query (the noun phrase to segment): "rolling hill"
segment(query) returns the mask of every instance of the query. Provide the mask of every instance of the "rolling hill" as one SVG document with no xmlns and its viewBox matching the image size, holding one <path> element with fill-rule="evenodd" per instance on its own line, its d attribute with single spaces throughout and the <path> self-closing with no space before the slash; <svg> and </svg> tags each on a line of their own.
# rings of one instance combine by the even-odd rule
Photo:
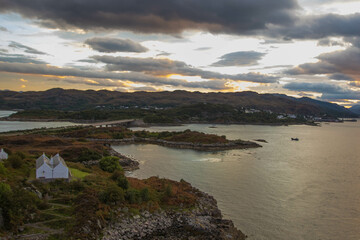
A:
<svg viewBox="0 0 360 240">
<path fill-rule="evenodd" d="M 336 104 L 316 100 L 308 98 L 295 98 L 280 94 L 260 94 L 250 91 L 231 93 L 206 93 L 181 91 L 167 92 L 140 92 L 128 93 L 113 91 L 102 90 L 98 91 L 90 90 L 85 91 L 79 90 L 65 90 L 60 88 L 56 88 L 45 91 L 32 91 L 26 92 L 4 91 L 0 91 L 0 109 L 8 110 L 9 109 L 47 109 L 72 111 L 79 110 L 92 109 L 100 106 L 107 109 L 116 109 L 126 107 L 160 107 L 165 108 L 202 103 L 226 104 L 238 107 L 251 108 L 262 110 L 269 110 L 279 113 L 288 113 L 319 116 L 325 115 L 341 117 L 354 117 L 357 115 L 347 109 Z"/>
</svg>

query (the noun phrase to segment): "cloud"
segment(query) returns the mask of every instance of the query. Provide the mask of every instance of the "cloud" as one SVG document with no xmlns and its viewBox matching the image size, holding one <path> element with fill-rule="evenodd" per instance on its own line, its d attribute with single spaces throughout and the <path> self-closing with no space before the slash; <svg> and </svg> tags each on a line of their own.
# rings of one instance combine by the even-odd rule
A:
<svg viewBox="0 0 360 240">
<path fill-rule="evenodd" d="M 145 74 L 136 72 L 122 73 L 107 72 L 92 70 L 83 70 L 75 68 L 60 68 L 43 64 L 34 64 L 14 63 L 0 62 L 0 71 L 5 72 L 42 75 L 48 75 L 64 77 L 72 77 L 89 78 L 92 82 L 91 83 L 96 85 L 117 86 L 116 80 L 127 81 L 138 83 L 150 83 L 157 86 L 166 85 L 177 87 L 196 88 L 217 90 L 221 90 L 229 88 L 226 85 L 227 81 L 223 80 L 212 80 L 197 82 L 189 82 L 185 80 L 177 79 L 171 79 L 163 77 L 150 76 Z"/>
<path fill-rule="evenodd" d="M 157 56 L 169 56 L 172 54 L 167 52 L 162 51 L 162 52 L 156 55 Z"/>
<path fill-rule="evenodd" d="M 88 46 L 97 51 L 102 52 L 110 53 L 121 52 L 139 52 L 137 53 L 149 51 L 148 50 L 148 49 L 144 47 L 140 44 L 135 42 L 128 39 L 107 38 L 105 37 L 94 37 L 96 38 L 87 39 L 85 42 Z"/>
<path fill-rule="evenodd" d="M 26 53 L 42 55 L 46 55 L 46 53 L 42 52 L 30 47 L 24 45 L 14 41 L 11 41 L 11 42 L 8 46 L 12 48 L 21 49 L 23 49 Z"/>
<path fill-rule="evenodd" d="M 217 73 L 218 72 L 205 71 L 201 69 L 193 67 L 189 65 L 184 62 L 167 59 L 143 58 L 120 57 L 106 56 L 93 56 L 92 58 L 100 62 L 107 64 L 105 68 L 109 71 L 124 71 L 141 72 L 152 75 L 161 76 L 165 76 L 171 74 L 177 74 L 187 76 L 199 76 L 204 79 L 232 80 L 237 81 L 247 81 L 263 83 L 273 83 L 278 81 L 278 78 L 273 76 L 256 73 L 252 73 L 232 75 Z"/>
<path fill-rule="evenodd" d="M 81 59 L 76 62 L 89 63 L 97 63 L 97 61 L 93 59 Z"/>
<path fill-rule="evenodd" d="M 47 62 L 42 61 L 30 56 L 28 56 L 21 54 L 8 54 L 4 51 L 0 51 L 0 62 L 20 63 L 27 63 L 40 64 L 44 64 Z"/>
<path fill-rule="evenodd" d="M 283 86 L 284 88 L 292 91 L 309 92 L 313 92 L 320 93 L 322 94 L 321 99 L 326 100 L 334 101 L 337 100 L 344 100 L 348 99 L 355 100 L 360 100 L 360 91 L 355 91 L 338 85 L 326 83 L 317 83 L 295 82 L 290 82 L 292 83 L 288 83 Z"/>
<path fill-rule="evenodd" d="M 360 73 L 359 63 L 360 61 L 360 48 L 352 47 L 346 48 L 348 49 L 328 53 L 322 54 L 317 57 L 319 61 L 315 63 L 308 63 L 302 64 L 292 69 L 286 71 L 285 73 L 292 75 L 306 74 L 308 75 L 325 74 L 329 75 L 330 73 L 330 78 L 337 80 L 347 80 L 351 81 L 354 80 L 359 79 Z"/>
<path fill-rule="evenodd" d="M 345 46 L 345 43 L 341 41 L 330 39 L 332 38 L 323 38 L 325 39 L 320 39 L 318 42 L 318 46 Z"/>
<path fill-rule="evenodd" d="M 1 12 L 15 12 L 20 14 L 25 17 L 37 20 L 44 26 L 61 29 L 78 28 L 86 30 L 109 30 L 113 29 L 122 30 L 130 30 L 135 32 L 176 34 L 188 29 L 203 30 L 215 33 L 229 33 L 242 34 L 249 31 L 261 29 L 266 29 L 268 25 L 286 25 L 294 21 L 295 12 L 299 7 L 296 0 L 274 0 L 270 1 L 266 0 L 244 0 L 240 1 L 232 0 L 160 0 L 156 1 L 140 0 L 136 1 L 132 0 L 125 0 L 119 1 L 109 0 L 97 1 L 99 0 L 76 1 L 68 0 L 56 1 L 40 0 L 34 1 L 12 0 L 0 0 Z"/>
<path fill-rule="evenodd" d="M 344 80 L 351 81 L 355 81 L 355 79 L 347 75 L 340 73 L 337 73 L 330 75 L 329 78 L 335 80 Z"/>
<path fill-rule="evenodd" d="M 204 51 L 212 49 L 211 47 L 202 47 L 195 49 L 195 51 Z"/>
<path fill-rule="evenodd" d="M 8 29 L 2 26 L 0 26 L 0 31 L 7 32 L 8 32 Z"/>
<path fill-rule="evenodd" d="M 344 15 L 332 14 L 299 16 L 297 20 L 294 25 L 288 26 L 271 26 L 265 31 L 256 33 L 276 38 L 291 39 L 320 39 L 328 37 L 344 36 L 349 37 L 360 36 L 359 26 L 360 24 L 360 13 L 354 13 L 356 14 Z"/>
<path fill-rule="evenodd" d="M 212 66 L 220 67 L 227 66 L 246 66 L 257 65 L 259 60 L 266 54 L 254 51 L 240 51 L 238 52 L 234 52 L 226 54 L 220 57 L 220 61 L 217 62 L 212 64 Z"/>
<path fill-rule="evenodd" d="M 349 85 L 353 87 L 357 87 L 360 88 L 360 81 L 353 81 L 355 82 L 350 82 Z"/>
</svg>

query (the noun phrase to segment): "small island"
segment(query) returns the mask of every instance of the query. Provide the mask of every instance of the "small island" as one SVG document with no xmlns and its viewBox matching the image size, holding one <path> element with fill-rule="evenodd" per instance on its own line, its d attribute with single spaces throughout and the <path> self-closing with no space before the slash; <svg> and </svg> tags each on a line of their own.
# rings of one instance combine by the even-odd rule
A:
<svg viewBox="0 0 360 240">
<path fill-rule="evenodd" d="M 32 239 L 156 239 L 246 239 L 245 235 L 233 226 L 232 221 L 223 219 L 215 198 L 193 187 L 183 179 L 179 182 L 157 177 L 142 180 L 125 176 L 125 170 L 133 170 L 139 167 L 136 161 L 114 151 L 110 145 L 118 142 L 122 144 L 147 143 L 164 145 L 168 147 L 193 148 L 197 150 L 212 150 L 231 149 L 230 144 L 239 144 L 236 148 L 253 147 L 252 143 L 240 140 L 231 141 L 222 136 L 201 133 L 188 130 L 181 132 L 161 132 L 135 131 L 122 127 L 101 128 L 89 127 L 71 127 L 67 128 L 31 130 L 0 134 L 0 146 L 9 156 L 0 162 L 0 236 L 5 238 Z M 56 178 L 45 181 L 40 178 L 40 174 L 35 174 L 41 159 L 50 164 L 58 158 L 69 171 L 69 178 Z"/>
</svg>

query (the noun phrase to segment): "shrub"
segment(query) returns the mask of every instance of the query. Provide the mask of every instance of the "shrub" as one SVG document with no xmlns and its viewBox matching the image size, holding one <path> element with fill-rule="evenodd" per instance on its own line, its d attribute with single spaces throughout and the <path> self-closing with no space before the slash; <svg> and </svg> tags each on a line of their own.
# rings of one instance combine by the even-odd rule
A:
<svg viewBox="0 0 360 240">
<path fill-rule="evenodd" d="M 110 179 L 114 180 L 112 181 L 117 181 L 118 178 L 124 176 L 124 172 L 121 166 L 120 167 L 120 168 L 115 170 L 111 176 Z"/>
<path fill-rule="evenodd" d="M 131 204 L 138 204 L 142 202 L 141 197 L 139 191 L 135 189 L 129 189 L 126 193 L 126 200 Z"/>
<path fill-rule="evenodd" d="M 83 189 L 84 191 L 85 185 L 81 180 L 78 180 L 70 182 L 69 187 L 72 191 L 77 192 L 81 192 Z"/>
<path fill-rule="evenodd" d="M 166 196 L 164 197 L 171 197 L 172 195 L 172 187 L 170 184 L 166 186 L 164 195 Z"/>
<path fill-rule="evenodd" d="M 16 154 L 15 155 L 11 155 L 8 159 L 8 161 L 10 164 L 12 168 L 16 169 L 21 167 L 24 162 L 22 158 Z"/>
<path fill-rule="evenodd" d="M 87 188 L 80 194 L 79 194 L 75 200 L 74 212 L 75 214 L 75 223 L 71 231 L 73 239 L 94 239 L 96 235 L 100 234 L 102 227 L 104 224 L 108 213 L 108 209 L 105 209 L 102 205 L 98 197 L 98 193 L 93 189 Z"/>
<path fill-rule="evenodd" d="M 115 170 L 120 169 L 119 158 L 117 157 L 111 156 L 107 156 L 109 157 L 104 157 L 100 160 L 99 164 L 101 169 L 104 171 L 108 172 L 113 173 Z"/>
<path fill-rule="evenodd" d="M 147 188 L 145 188 L 141 190 L 140 193 L 140 194 L 142 201 L 147 202 L 151 199 L 150 198 L 149 189 Z"/>
<path fill-rule="evenodd" d="M 124 194 L 125 196 L 123 189 L 114 184 L 113 184 L 109 186 L 106 189 L 100 193 L 99 199 L 104 203 L 109 204 L 113 203 L 117 204 L 119 202 L 124 202 L 125 199 Z"/>
<path fill-rule="evenodd" d="M 125 189 L 125 190 L 129 188 L 129 183 L 127 179 L 123 174 L 121 177 L 120 175 L 117 179 L 117 185 L 123 189 Z"/>
<path fill-rule="evenodd" d="M 3 163 L 0 162 L 0 174 L 3 175 L 7 173 L 7 170 L 3 164 Z"/>
</svg>

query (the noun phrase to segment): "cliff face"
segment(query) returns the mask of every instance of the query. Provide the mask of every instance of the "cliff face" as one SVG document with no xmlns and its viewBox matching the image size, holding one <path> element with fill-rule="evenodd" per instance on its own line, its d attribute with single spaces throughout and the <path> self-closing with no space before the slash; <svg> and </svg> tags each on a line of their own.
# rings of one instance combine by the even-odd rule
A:
<svg viewBox="0 0 360 240">
<path fill-rule="evenodd" d="M 176 211 L 170 210 L 161 210 L 155 213 L 150 213 L 146 211 L 141 212 L 141 214 L 133 216 L 129 216 L 126 208 L 118 210 L 118 218 L 103 230 L 104 234 L 102 240 L 114 240 L 121 239 L 128 240 L 132 239 L 157 240 L 201 239 L 206 240 L 212 239 L 217 240 L 242 240 L 247 237 L 239 230 L 234 227 L 232 221 L 223 219 L 220 210 L 218 209 L 216 200 L 211 196 L 205 193 L 198 191 L 199 200 L 195 208 L 191 210 L 181 209 Z"/>
</svg>

